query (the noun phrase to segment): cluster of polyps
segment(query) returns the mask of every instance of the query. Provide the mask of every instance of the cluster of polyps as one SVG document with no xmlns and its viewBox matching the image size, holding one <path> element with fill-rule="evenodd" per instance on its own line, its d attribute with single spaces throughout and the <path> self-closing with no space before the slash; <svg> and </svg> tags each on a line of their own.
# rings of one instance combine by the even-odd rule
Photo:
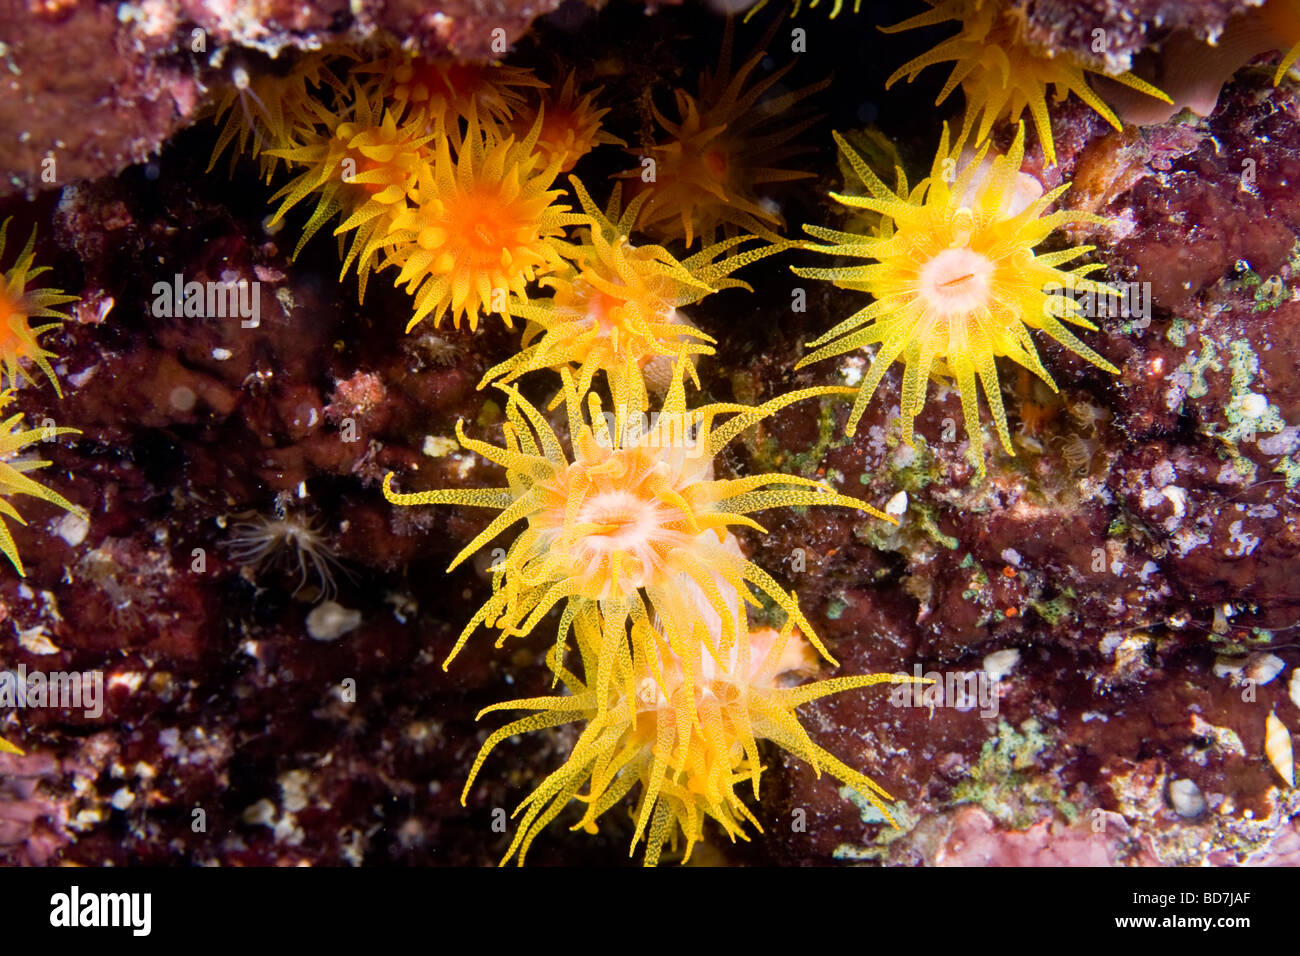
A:
<svg viewBox="0 0 1300 956">
<path fill-rule="evenodd" d="M 470 779 L 498 741 L 516 733 L 576 721 L 586 724 L 568 760 L 519 807 L 524 816 L 506 858 L 523 857 L 536 834 L 574 798 L 586 802 L 585 829 L 639 784 L 633 849 L 645 837 L 647 864 L 656 863 L 664 846 L 684 834 L 687 856 L 711 816 L 730 837 L 744 836 L 744 823 L 757 823 L 735 789 L 749 781 L 757 798 L 761 769 L 756 740 L 769 739 L 852 785 L 889 816 L 886 791 L 815 745 L 798 723 L 794 708 L 819 696 L 900 678 L 878 675 L 833 679 L 795 688 L 782 687 L 782 678 L 809 671 L 809 643 L 831 661 L 796 599 L 741 551 L 732 527 L 762 528 L 748 515 L 776 507 L 820 505 L 858 508 L 890 521 L 870 506 L 811 479 L 775 473 L 727 479 L 714 477 L 714 458 L 739 433 L 795 401 L 844 390 L 818 387 L 782 396 L 763 405 L 709 404 L 691 410 L 691 443 L 647 442 L 618 426 L 611 431 L 595 392 L 581 394 L 565 371 L 568 447 L 542 413 L 509 386 L 503 447 L 471 439 L 458 427 L 461 444 L 505 469 L 508 486 L 490 489 L 454 489 L 398 494 L 386 480 L 385 496 L 400 505 L 455 504 L 499 509 L 501 514 L 455 558 L 453 566 L 518 522 L 524 527 L 492 569 L 493 593 L 460 635 L 453 657 L 479 626 L 495 627 L 501 641 L 531 633 L 554 607 L 561 608 L 557 639 L 546 661 L 568 694 L 497 705 L 536 711 L 493 734 L 485 744 Z M 684 358 L 678 361 L 660 413 L 681 421 L 686 412 Z M 780 631 L 750 629 L 749 608 L 758 606 L 764 595 L 786 616 Z M 574 670 L 567 654 L 570 635 L 576 640 L 580 666 Z M 631 418 L 645 411 L 634 403 Z"/>
</svg>

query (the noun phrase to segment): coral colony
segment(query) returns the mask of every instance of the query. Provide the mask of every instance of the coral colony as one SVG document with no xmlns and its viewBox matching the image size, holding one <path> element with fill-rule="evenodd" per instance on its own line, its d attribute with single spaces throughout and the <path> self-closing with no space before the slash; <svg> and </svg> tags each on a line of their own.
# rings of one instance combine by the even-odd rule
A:
<svg viewBox="0 0 1300 956">
<path fill-rule="evenodd" d="M 451 513 L 466 533 L 446 571 L 478 566 L 487 580 L 481 605 L 467 592 L 441 667 L 453 674 L 485 642 L 542 673 L 552 691 L 484 706 L 479 718 L 521 714 L 489 731 L 463 781 L 462 804 L 487 774 L 509 778 L 507 740 L 564 727 L 563 752 L 517 805 L 504 863 L 519 862 L 553 822 L 592 834 L 621 814 L 630 854 L 685 862 L 710 839 L 749 840 L 762 829 L 763 776 L 782 750 L 835 781 L 874 821 L 901 828 L 917 781 L 903 781 L 897 798 L 864 771 L 887 750 L 833 754 L 799 708 L 823 698 L 891 684 L 899 721 L 918 721 L 953 694 L 953 673 L 838 673 L 837 643 L 775 563 L 750 554 L 792 515 L 852 513 L 861 545 L 895 540 L 911 494 L 929 482 L 904 475 L 883 496 L 864 470 L 862 499 L 843 492 L 844 476 L 820 457 L 827 449 L 876 445 L 919 457 L 940 441 L 964 442 L 968 493 L 992 495 L 990 469 L 1021 468 L 1016 448 L 1054 454 L 1085 481 L 1112 415 L 1075 398 L 1056 416 L 1069 378 L 1090 375 L 1106 388 L 1124 360 L 1096 334 L 1137 311 L 1150 326 L 1152 299 L 1105 278 L 1106 257 L 1076 239 L 1121 227 L 1102 213 L 1096 171 L 1081 191 L 1068 178 L 1089 168 L 1064 146 L 1057 109 L 1074 108 L 1103 134 L 1125 131 L 1116 95 L 1174 104 L 1172 97 L 1132 71 L 1045 47 L 1013 0 L 917 0 L 896 21 L 873 24 L 858 3 L 795 0 L 786 13 L 835 17 L 844 30 L 881 31 L 902 51 L 921 30 L 942 39 L 902 64 L 871 97 L 884 98 L 931 78 L 928 67 L 952 63 L 921 136 L 905 146 L 876 129 L 830 129 L 818 104 L 832 77 L 792 82 L 807 71 L 779 48 L 792 21 L 762 0 L 739 22 L 727 21 L 716 65 L 645 95 L 638 137 L 613 135 L 635 129 L 630 107 L 607 96 L 598 71 L 438 59 L 385 35 L 229 66 L 207 100 L 209 170 L 257 177 L 269 236 L 286 231 L 294 260 L 337 244 L 338 286 L 365 308 L 373 337 L 406 337 L 411 353 L 447 367 L 476 342 L 508 336 L 514 350 L 476 383 L 496 414 L 458 423 L 446 446 L 483 465 L 485 482 L 429 478 L 414 460 L 371 453 L 353 470 L 394 524 L 423 529 Z M 334 602 L 344 564 L 332 552 L 333 519 L 307 499 L 306 480 L 266 510 L 236 513 L 218 552 L 255 584 L 285 573 L 295 598 L 319 602 L 308 628 L 321 641 L 357 626 Z M 714 398 L 703 364 L 720 360 L 719 294 L 754 296 L 755 266 L 812 281 L 797 289 L 831 318 L 776 377 L 785 385 Z M 33 230 L 0 284 L 1 409 L 46 386 L 61 400 L 67 376 L 50 344 L 78 298 L 41 284 Z M 26 574 L 11 527 L 26 523 L 12 499 L 32 496 L 91 526 L 101 518 L 31 476 L 50 465 L 40 448 L 79 430 L 13 412 L 0 429 L 0 548 L 19 577 Z M 168 265 L 144 307 L 155 320 L 228 320 L 246 330 L 277 320 L 258 280 L 192 276 Z M 1245 415 L 1270 434 L 1285 431 L 1266 397 L 1252 389 L 1260 366 L 1235 343 L 1205 342 L 1182 381 L 1185 395 L 1231 363 L 1230 428 L 1215 433 L 1238 470 L 1254 467 L 1236 449 Z M 312 429 L 324 417 L 344 431 L 383 401 L 393 383 L 357 373 L 324 409 L 292 409 Z M 779 419 L 803 405 L 822 408 L 821 443 L 812 458 L 770 452 Z M 1278 85 L 1300 53 L 1297 4 L 1270 0 Z M 128 609 L 136 587 L 104 559 L 77 566 Z M 1003 657 L 980 673 L 978 707 L 997 716 L 997 682 L 1016 662 Z M 1281 776 L 1291 771 L 1289 731 L 1270 713 L 1268 755 Z M 925 410 L 957 393 L 964 429 L 947 437 Z M 907 521 L 950 550 L 969 547 L 920 511 Z M 1169 481 L 1154 496 L 1181 519 L 1186 497 Z M 1078 425 L 1051 450 L 1044 437 L 1055 418 Z M 1004 731 L 1007 749 L 1036 740 L 1028 724 Z M 1019 581 L 1021 554 L 1003 551 L 1005 581 Z M 368 306 L 377 283 L 402 314 Z M 1044 620 L 1060 612 L 1061 595 L 1035 605 Z M 971 593 L 999 585 L 971 571 Z M 782 204 L 797 189 L 820 205 Z M 275 370 L 250 375 L 249 388 L 265 387 Z M 746 23 L 774 16 L 761 38 Z M 0 268 L 6 261 L 7 219 L 0 228 Z M 1260 285 L 1255 302 L 1283 301 Z M 732 64 L 738 40 L 754 46 Z M 944 107 L 960 91 L 964 112 Z"/>
</svg>

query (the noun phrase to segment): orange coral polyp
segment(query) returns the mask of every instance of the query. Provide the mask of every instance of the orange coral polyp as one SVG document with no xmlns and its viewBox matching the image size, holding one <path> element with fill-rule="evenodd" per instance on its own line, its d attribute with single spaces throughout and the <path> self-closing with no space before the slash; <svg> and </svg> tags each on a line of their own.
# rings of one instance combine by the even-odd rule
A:
<svg viewBox="0 0 1300 956">
<path fill-rule="evenodd" d="M 374 63 L 357 68 L 356 72 L 378 74 L 375 88 L 405 111 L 407 120 L 414 120 L 417 114 L 452 137 L 460 132 L 453 128 L 459 121 L 468 120 L 471 114 L 486 120 L 485 130 L 490 137 L 497 138 L 511 118 L 524 104 L 523 89 L 545 89 L 547 84 L 533 75 L 530 69 L 510 66 L 431 60 L 396 50 L 389 56 Z"/>
<path fill-rule="evenodd" d="M 602 89 L 598 87 L 578 97 L 575 86 L 576 73 L 570 70 L 558 96 L 543 94 L 538 101 L 519 108 L 510 126 L 519 137 L 526 136 L 540 113 L 543 117 L 536 147 L 546 165 L 558 157 L 561 173 L 568 173 L 583 156 L 602 144 L 625 146 L 625 142 L 601 130 L 601 120 L 610 110 L 595 107 L 595 98 Z"/>
<path fill-rule="evenodd" d="M 36 428 L 25 429 L 22 425 L 23 413 L 17 413 L 0 422 L 0 549 L 20 575 L 25 577 L 25 571 L 14 539 L 5 519 L 26 525 L 27 523 L 9 499 L 16 495 L 28 495 L 50 503 L 84 520 L 90 520 L 85 511 L 53 490 L 29 477 L 29 473 L 48 467 L 52 462 L 29 457 L 20 457 L 29 447 L 38 443 L 51 441 L 55 436 L 63 434 L 80 434 L 79 430 L 68 427 L 45 424 Z M 7 409 L 15 397 L 13 388 L 0 392 L 0 414 Z M 0 239 L 4 228 L 0 227 Z"/>
<path fill-rule="evenodd" d="M 868 403 L 892 362 L 902 361 L 905 367 L 900 404 L 903 441 L 912 443 L 914 421 L 923 408 L 931 375 L 956 379 L 973 460 L 982 474 L 985 465 L 977 395 L 982 386 L 1003 448 L 1014 455 L 994 359 L 1004 356 L 1032 372 L 1055 391 L 1057 386 L 1041 363 L 1029 330 L 1037 329 L 1098 367 L 1114 374 L 1118 370 L 1073 334 L 1065 323 L 1095 331 L 1078 301 L 1061 290 L 1113 297 L 1117 290 L 1087 277 L 1104 266 L 1098 263 L 1061 268 L 1093 249 L 1089 245 L 1040 254 L 1034 248 L 1059 227 L 1074 222 L 1106 226 L 1104 217 L 1068 210 L 1046 213 L 1068 187 L 1068 183 L 1024 206 L 1014 193 L 1023 158 L 1025 131 L 1022 122 L 1009 152 L 986 165 L 987 143 L 952 177 L 956 162 L 946 126 L 929 176 L 911 191 L 900 168 L 897 189 L 889 189 L 843 138 L 835 134 L 842 153 L 867 189 L 868 196 L 831 195 L 845 206 L 875 212 L 884 218 L 876 235 L 860 235 L 811 225 L 804 228 L 826 244 L 807 246 L 825 254 L 871 260 L 863 265 L 792 269 L 800 277 L 830 279 L 840 287 L 871 293 L 873 301 L 808 345 L 814 348 L 797 367 L 878 344 L 849 416 L 847 433 L 852 436 Z"/>
<path fill-rule="evenodd" d="M 528 634 L 552 608 L 563 603 L 566 616 L 596 608 L 614 629 L 639 621 L 644 636 L 654 616 L 673 640 L 701 641 L 696 615 L 686 612 L 679 577 L 685 574 L 697 584 L 724 623 L 719 640 L 725 645 L 736 640 L 737 615 L 727 605 L 712 575 L 720 573 L 732 589 L 754 604 L 750 583 L 769 596 L 822 651 L 794 598 L 760 567 L 721 547 L 727 528 L 739 525 L 762 530 L 748 513 L 773 507 L 813 505 L 847 506 L 885 517 L 873 508 L 811 479 L 775 473 L 722 481 L 712 479 L 712 459 L 741 431 L 799 399 L 846 392 L 841 388 L 815 388 L 787 394 L 757 407 L 719 403 L 687 409 L 680 362 L 668 392 L 652 423 L 643 404 L 616 408 L 607 419 L 594 392 L 580 396 L 567 369 L 562 372 L 572 451 L 567 453 L 544 416 L 511 386 L 500 386 L 509 397 L 503 447 L 468 438 L 459 424 L 456 433 L 461 445 L 506 469 L 508 488 L 395 493 L 387 475 L 383 493 L 392 504 L 466 504 L 497 509 L 502 513 L 455 557 L 453 568 L 517 521 L 527 522 L 502 559 L 493 564 L 493 594 L 467 624 L 448 658 L 448 664 L 480 624 L 498 629 L 501 639 Z"/>
<path fill-rule="evenodd" d="M 34 228 L 26 244 L 7 271 L 0 275 L 0 357 L 9 388 L 15 388 L 21 381 L 35 385 L 35 380 L 26 367 L 28 363 L 36 366 L 52 384 L 58 397 L 62 397 L 61 388 L 50 360 L 58 357 L 55 353 L 44 348 L 38 340 L 41 335 L 60 326 L 69 316 L 55 307 L 77 301 L 78 297 L 64 294 L 58 289 L 28 287 L 32 280 L 48 271 L 47 266 L 33 267 L 36 232 Z M 0 261 L 3 260 L 7 230 L 11 219 L 6 219 L 0 226 Z M 30 321 L 35 318 L 47 318 L 55 321 L 33 327 Z"/>
<path fill-rule="evenodd" d="M 849 766 L 815 743 L 798 721 L 797 708 L 820 697 L 884 683 L 927 683 L 925 679 L 886 674 L 841 677 L 793 687 L 789 682 L 810 675 L 816 662 L 809 647 L 788 623 L 782 630 L 750 631 L 742 616 L 740 639 L 720 658 L 679 641 L 667 652 L 635 660 L 623 650 L 629 642 L 596 616 L 575 615 L 572 622 L 586 680 L 565 669 L 558 645 L 548 656 L 548 665 L 568 689 L 565 695 L 517 700 L 485 708 L 479 716 L 508 708 L 534 711 L 498 729 L 484 742 L 462 793 L 464 803 L 482 765 L 496 745 L 515 734 L 578 721 L 584 725 L 564 765 L 545 778 L 514 812 L 521 819 L 501 865 L 515 858 L 521 866 L 535 837 L 574 799 L 585 805 L 585 815 L 571 827 L 597 833 L 599 819 L 639 785 L 629 856 L 645 841 L 645 866 L 657 865 L 666 845 L 675 849 L 684 838 L 683 863 L 704 838 L 704 822 L 712 818 L 731 840 L 748 840 L 747 827 L 763 830 L 737 790 L 747 783 L 757 800 L 763 766 L 757 742 L 768 739 L 810 764 L 819 776 L 823 769 L 853 788 L 892 824 L 891 796 L 880 784 Z M 610 673 L 600 684 L 591 675 Z"/>
<path fill-rule="evenodd" d="M 512 380 L 531 370 L 576 366 L 577 391 L 586 392 L 598 371 L 605 371 L 616 407 L 647 402 L 643 372 L 650 362 L 663 359 L 675 362 L 711 353 L 714 339 L 691 326 L 679 310 L 723 288 L 750 288 L 729 274 L 746 264 L 789 247 L 785 243 L 768 244 L 738 252 L 734 249 L 753 237 L 739 237 L 711 245 L 680 262 L 661 246 L 633 244 L 629 236 L 645 198 L 643 194 L 621 210 L 621 191 L 617 184 L 603 214 L 580 181 L 571 175 L 570 182 L 582 206 L 587 227 L 568 253 L 573 266 L 541 281 L 553 290 L 553 297 L 512 304 L 512 311 L 530 321 L 521 352 L 486 372 L 482 383 Z M 687 365 L 686 374 L 694 378 L 693 366 Z"/>
<path fill-rule="evenodd" d="M 301 140 L 285 148 L 267 151 L 269 155 L 306 168 L 271 197 L 283 201 L 270 222 L 274 226 L 290 209 L 312 194 L 319 196 L 294 252 L 296 258 L 307 241 L 328 221 L 339 214 L 345 219 L 333 232 L 340 237 L 355 231 L 342 265 L 340 277 L 356 262 L 360 297 L 363 301 L 369 274 L 378 267 L 377 256 L 383 238 L 417 182 L 419 172 L 433 157 L 427 146 L 434 135 L 397 120 L 395 114 L 354 83 L 352 101 L 346 119 L 318 105 L 318 125 L 299 131 Z"/>
<path fill-rule="evenodd" d="M 579 584 L 582 592 L 602 601 L 614 596 L 631 597 L 636 590 L 661 579 L 670 569 L 674 553 L 690 547 L 692 535 L 698 533 L 698 520 L 678 490 L 711 476 L 707 464 L 690 468 L 684 459 L 672 460 L 657 449 L 641 448 L 613 449 L 602 447 L 589 433 L 581 437 L 577 460 L 541 486 L 543 502 L 532 523 L 542 548 L 567 557 L 567 576 Z"/>
<path fill-rule="evenodd" d="M 1047 100 L 1047 86 L 1054 86 L 1057 102 L 1074 93 L 1118 131 L 1123 128 L 1116 114 L 1087 82 L 1087 74 L 1103 71 L 1068 55 L 1043 53 L 1030 46 L 1024 36 L 1024 14 L 1001 0 L 929 0 L 933 9 L 881 30 L 893 33 L 955 20 L 960 23 L 959 33 L 900 67 L 886 80 L 886 89 L 905 76 L 909 82 L 928 66 L 948 61 L 955 64 L 935 103 L 939 106 L 960 84 L 966 96 L 966 110 L 959 141 L 975 130 L 974 144 L 986 142 L 994 124 L 1002 120 L 1018 121 L 1028 108 L 1049 165 L 1057 164 Z M 1114 75 L 1102 73 L 1116 82 L 1172 104 L 1168 95 L 1128 71 Z"/>
<path fill-rule="evenodd" d="M 634 181 L 634 188 L 648 197 L 637 226 L 660 238 L 683 238 L 689 249 L 697 236 L 715 238 L 720 230 L 734 235 L 737 228 L 772 238 L 784 221 L 762 194 L 764 186 L 810 177 L 812 173 L 784 168 L 782 164 L 808 150 L 791 144 L 817 117 L 791 118 L 791 112 L 803 98 L 827 86 L 830 79 L 764 99 L 795 65 L 792 61 L 750 85 L 750 78 L 766 54 L 761 49 L 730 74 L 732 27 L 729 21 L 717 72 L 702 75 L 698 97 L 679 89 L 674 92 L 679 121 L 670 120 L 652 103 L 653 116 L 668 138 L 647 147 L 654 164 L 654 179 L 645 183 L 641 167 L 620 175 Z"/>
<path fill-rule="evenodd" d="M 550 188 L 558 171 L 557 161 L 542 169 L 534 150 L 538 125 L 519 143 L 512 136 L 498 143 L 482 131 L 472 109 L 462 145 L 453 163 L 446 135 L 437 137 L 433 162 L 422 167 L 411 195 L 412 206 L 398 213 L 379 244 L 386 248 L 385 265 L 395 263 L 401 268 L 395 282 L 414 296 L 415 311 L 407 326 L 408 332 L 431 314 L 436 328 L 448 311 L 456 328 L 464 317 L 473 331 L 482 315 L 497 313 L 510 325 L 510 296 L 526 298 L 526 284 L 563 266 L 564 227 L 584 220 L 554 202 L 562 192 Z"/>
</svg>

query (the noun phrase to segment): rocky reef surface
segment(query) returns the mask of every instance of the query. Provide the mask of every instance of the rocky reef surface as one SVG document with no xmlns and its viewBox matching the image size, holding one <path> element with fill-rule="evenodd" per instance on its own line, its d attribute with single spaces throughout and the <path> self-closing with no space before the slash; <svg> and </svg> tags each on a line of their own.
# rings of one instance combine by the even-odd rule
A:
<svg viewBox="0 0 1300 956">
<path fill-rule="evenodd" d="M 24 388 L 19 407 L 83 431 L 48 450 L 55 487 L 91 515 L 88 523 L 36 501 L 15 533 L 28 576 L 0 575 L 0 667 L 105 673 L 103 714 L 35 709 L 0 712 L 0 732 L 27 755 L 0 754 L 0 859 L 7 863 L 494 864 L 510 840 L 501 819 L 568 751 L 574 732 L 560 729 L 504 742 L 460 805 L 465 773 L 494 722 L 474 715 L 499 699 L 547 693 L 543 636 L 499 651 L 481 636 L 444 672 L 440 662 L 489 589 L 485 558 L 444 574 L 452 556 L 486 523 L 469 509 L 394 509 L 379 493 L 385 472 L 418 470 L 429 487 L 493 487 L 500 472 L 455 442 L 456 421 L 485 430 L 501 420 L 499 396 L 475 388 L 484 371 L 514 352 L 517 334 L 490 320 L 475 333 L 427 324 L 403 336 L 410 298 L 375 279 L 362 306 L 324 234 L 291 259 L 301 220 L 268 231 L 269 195 L 252 162 L 205 174 L 217 128 L 197 119 L 206 88 L 277 53 L 389 31 L 432 53 L 486 57 L 499 27 L 522 65 L 598 45 L 591 77 L 605 84 L 611 127 L 631 143 L 651 120 L 648 95 L 663 96 L 716 54 L 722 21 L 707 8 L 500 2 L 259 4 L 158 2 L 14 4 L 1 18 L 9 94 L 0 100 L 2 215 L 39 228 L 38 257 L 81 303 L 53 338 L 67 397 Z M 1076 101 L 1052 106 L 1058 167 L 1032 146 L 1025 169 L 1049 188 L 1071 180 L 1070 204 L 1109 217 L 1110 226 L 1074 226 L 1067 239 L 1096 245 L 1112 281 L 1148 284 L 1150 316 L 1104 318 L 1088 341 L 1121 372 L 1112 377 L 1053 344 L 1041 347 L 1061 392 L 1020 374 L 1002 375 L 1016 455 L 995 451 L 981 483 L 968 463 L 957 392 L 931 392 L 912 449 L 897 440 L 901 370 L 891 370 L 852 440 L 844 437 L 847 403 L 831 398 L 799 403 L 733 444 L 721 462 L 737 474 L 776 469 L 822 479 L 873 504 L 905 503 L 897 529 L 842 509 L 774 511 L 742 544 L 798 597 L 846 673 L 981 674 L 992 698 L 964 702 L 871 688 L 803 707 L 805 725 L 820 744 L 878 779 L 898 800 L 898 829 L 832 778 L 772 749 L 753 842 L 701 847 L 696 862 L 955 864 L 1300 864 L 1300 799 L 1264 754 L 1268 717 L 1300 729 L 1300 291 L 1300 85 L 1271 82 L 1275 56 L 1237 71 L 1212 112 L 1117 132 Z M 925 43 L 874 34 L 893 14 L 867 10 L 828 22 L 820 9 L 799 14 L 817 58 L 796 68 L 800 83 L 837 71 L 806 141 L 818 147 L 781 205 L 791 230 L 838 215 L 825 193 L 842 185 L 828 131 L 873 123 L 923 166 L 949 110 L 932 106 L 941 77 L 883 92 L 884 77 Z M 755 293 L 721 292 L 691 314 L 721 345 L 699 364 L 704 396 L 759 401 L 795 388 L 862 378 L 858 355 L 792 372 L 806 342 L 861 306 L 861 294 L 808 285 L 806 311 L 790 311 L 799 251 L 747 268 Z M 1174 37 L 1213 35 L 1250 4 L 1224 0 L 1024 4 L 1037 43 L 1086 53 L 1096 24 L 1115 31 L 1114 68 Z M 173 276 L 259 282 L 260 322 L 154 316 L 152 286 Z M 631 826 L 620 819 L 594 836 L 554 824 L 532 851 L 536 864 L 626 862 Z M 296 527 L 308 565 L 248 558 L 277 520 Z M 54 155 L 56 179 L 42 181 L 42 158 Z"/>
</svg>

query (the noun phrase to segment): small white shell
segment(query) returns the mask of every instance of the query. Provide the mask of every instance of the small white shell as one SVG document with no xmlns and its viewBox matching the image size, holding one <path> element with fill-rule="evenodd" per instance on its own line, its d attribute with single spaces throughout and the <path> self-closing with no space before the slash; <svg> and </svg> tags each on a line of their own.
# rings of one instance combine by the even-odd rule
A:
<svg viewBox="0 0 1300 956">
<path fill-rule="evenodd" d="M 990 653 L 983 658 L 983 670 L 990 680 L 997 682 L 1002 680 L 1011 673 L 1019 662 L 1021 655 L 1019 650 L 1015 648 L 1010 648 Z"/>
<path fill-rule="evenodd" d="M 1258 653 L 1252 655 L 1248 658 L 1242 671 L 1243 676 L 1261 686 L 1268 684 L 1281 673 L 1285 666 L 1284 661 L 1276 655 L 1269 653 Z"/>
<path fill-rule="evenodd" d="M 1294 787 L 1294 768 L 1292 742 L 1290 732 L 1273 711 L 1267 717 L 1264 750 L 1266 755 L 1279 775 L 1289 787 Z"/>
<path fill-rule="evenodd" d="M 306 624 L 309 635 L 316 640 L 326 642 L 335 640 L 357 628 L 362 622 L 361 611 L 346 608 L 333 601 L 325 601 L 316 607 L 307 615 Z"/>
<path fill-rule="evenodd" d="M 1173 516 L 1179 518 L 1183 517 L 1186 512 L 1186 495 L 1183 489 L 1177 486 L 1172 485 L 1161 489 L 1161 494 L 1169 500 L 1173 508 Z"/>
<path fill-rule="evenodd" d="M 43 625 L 37 624 L 31 628 L 18 630 L 17 637 L 19 645 L 29 653 L 36 655 L 50 655 L 59 653 L 60 649 L 47 636 Z"/>
<path fill-rule="evenodd" d="M 1234 677 L 1244 671 L 1245 661 L 1241 658 L 1221 655 L 1216 658 L 1212 673 L 1217 677 Z"/>
<path fill-rule="evenodd" d="M 1170 782 L 1168 789 L 1170 803 L 1179 816 L 1188 819 L 1194 819 L 1200 816 L 1205 812 L 1207 805 L 1206 801 L 1199 787 L 1191 779 L 1177 779 Z"/>
</svg>

